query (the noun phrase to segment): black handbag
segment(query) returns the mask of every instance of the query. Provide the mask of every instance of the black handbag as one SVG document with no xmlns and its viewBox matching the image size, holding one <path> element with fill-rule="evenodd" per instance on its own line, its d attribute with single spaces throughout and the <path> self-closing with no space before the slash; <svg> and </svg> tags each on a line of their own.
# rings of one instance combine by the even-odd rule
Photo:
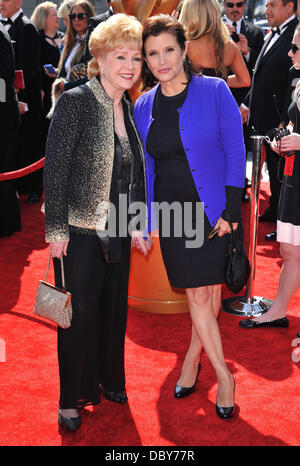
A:
<svg viewBox="0 0 300 466">
<path fill-rule="evenodd" d="M 226 253 L 225 272 L 225 283 L 228 289 L 235 294 L 239 293 L 243 288 L 247 282 L 250 274 L 250 265 L 249 260 L 246 253 L 243 241 L 238 238 L 238 232 L 233 230 L 232 223 L 229 215 L 227 212 L 227 221 L 229 222 L 231 230 L 230 237 L 230 242 Z"/>
</svg>

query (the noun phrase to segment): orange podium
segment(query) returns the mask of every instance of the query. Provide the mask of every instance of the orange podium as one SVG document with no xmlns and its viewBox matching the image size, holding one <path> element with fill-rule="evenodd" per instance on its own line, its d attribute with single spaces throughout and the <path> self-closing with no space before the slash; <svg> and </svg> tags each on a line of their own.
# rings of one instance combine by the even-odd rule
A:
<svg viewBox="0 0 300 466">
<path fill-rule="evenodd" d="M 131 260 L 129 280 L 128 301 L 128 305 L 132 308 L 147 312 L 162 314 L 171 314 L 189 312 L 185 290 L 171 287 L 166 273 L 161 254 L 159 239 L 158 237 L 153 237 L 153 245 L 150 251 L 146 257 L 134 247 L 131 249 Z"/>
</svg>

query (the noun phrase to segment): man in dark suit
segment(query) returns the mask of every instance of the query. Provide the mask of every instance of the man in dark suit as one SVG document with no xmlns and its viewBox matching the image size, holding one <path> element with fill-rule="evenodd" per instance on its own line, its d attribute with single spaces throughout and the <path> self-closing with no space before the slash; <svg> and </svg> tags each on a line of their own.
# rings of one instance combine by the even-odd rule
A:
<svg viewBox="0 0 300 466">
<path fill-rule="evenodd" d="M 244 14 L 246 5 L 246 1 L 240 0 L 242 1 L 236 0 L 232 1 L 223 0 L 224 13 L 225 13 L 223 20 L 225 21 L 230 33 L 236 33 L 237 35 L 233 35 L 233 39 L 237 44 L 242 54 L 250 75 L 252 77 L 254 66 L 255 68 L 256 61 L 263 46 L 264 42 L 264 34 L 262 28 L 244 19 Z M 250 90 L 250 85 L 249 87 L 239 88 L 232 88 L 231 90 L 239 106 L 240 105 Z"/>
<path fill-rule="evenodd" d="M 85 41 L 85 56 L 90 58 L 91 57 L 89 51 L 88 45 L 90 36 L 95 27 L 99 24 L 105 21 L 111 16 L 114 14 L 114 13 L 111 0 L 106 1 L 108 9 L 107 11 L 96 16 L 90 18 L 88 24 Z"/>
<path fill-rule="evenodd" d="M 28 110 L 21 117 L 20 143 L 19 158 L 19 168 L 27 166 L 40 159 L 43 155 L 43 111 L 41 94 L 40 61 L 40 48 L 37 30 L 31 21 L 23 15 L 22 8 L 22 0 L 0 0 L 0 11 L 3 23 L 13 43 L 16 69 L 23 70 L 25 89 L 20 91 L 18 96 L 19 100 L 27 104 Z M 25 176 L 18 184 L 18 191 L 28 194 L 28 202 L 36 202 L 41 198 L 42 192 L 42 171 Z"/>
<path fill-rule="evenodd" d="M 223 21 L 225 22 L 232 37 L 239 47 L 250 75 L 252 77 L 256 61 L 264 43 L 264 33 L 262 29 L 251 22 L 244 20 L 244 15 L 246 4 L 246 0 L 237 0 L 231 1 L 223 0 L 224 14 Z M 250 85 L 249 87 L 237 88 L 232 88 L 231 91 L 239 107 L 250 90 Z M 247 124 L 243 125 L 245 144 L 247 149 L 249 142 L 249 134 Z M 246 180 L 242 198 L 245 202 L 249 200 L 246 192 L 247 180 Z"/>
<path fill-rule="evenodd" d="M 18 145 L 18 138 L 20 122 L 18 104 L 14 87 L 15 71 L 14 55 L 13 49 L 9 35 L 0 21 L 0 119 L 1 123 L 0 128 L 0 142 L 1 146 L 0 157 L 0 172 L 5 172 L 14 171 L 16 168 Z M 16 191 L 16 182 L 13 180 L 9 181 L 0 181 L 0 236 L 11 236 L 15 231 L 19 231 L 21 228 L 19 203 Z"/>
<path fill-rule="evenodd" d="M 272 30 L 267 37 L 255 65 L 250 92 L 240 107 L 243 121 L 248 121 L 249 128 L 254 128 L 255 132 L 264 135 L 273 128 L 278 127 L 281 118 L 276 110 L 276 105 L 283 119 L 287 123 L 287 109 L 291 100 L 291 94 L 289 88 L 289 70 L 292 64 L 288 54 L 295 29 L 298 23 L 296 15 L 297 7 L 297 0 L 267 0 L 266 7 L 266 17 Z M 266 144 L 266 158 L 270 182 L 271 195 L 269 200 L 270 206 L 258 220 L 263 221 L 276 221 L 278 204 L 281 187 L 281 183 L 278 174 L 278 168 L 280 161 L 280 156 L 275 153 Z M 276 240 L 276 231 L 274 231 L 265 237 L 269 240 Z M 274 101 L 274 95 L 276 95 L 276 104 Z"/>
</svg>

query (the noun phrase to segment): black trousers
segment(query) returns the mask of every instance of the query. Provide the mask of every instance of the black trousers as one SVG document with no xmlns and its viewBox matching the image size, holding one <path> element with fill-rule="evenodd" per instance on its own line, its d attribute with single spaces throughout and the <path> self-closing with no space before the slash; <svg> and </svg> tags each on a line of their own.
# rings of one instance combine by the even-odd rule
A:
<svg viewBox="0 0 300 466">
<path fill-rule="evenodd" d="M 90 404 L 96 404 L 100 402 L 99 383 L 108 391 L 120 391 L 125 389 L 124 349 L 127 314 L 127 304 L 131 238 L 122 238 L 122 258 L 120 263 L 113 263 L 107 264 L 103 259 L 101 252 L 99 238 L 95 235 L 87 235 L 71 231 L 67 254 L 64 258 L 64 263 L 66 287 L 72 294 L 73 317 L 71 327 L 67 329 L 58 328 L 58 352 L 60 383 L 60 407 L 65 409 L 78 408 Z M 55 278 L 56 286 L 61 286 L 60 263 L 59 259 L 54 259 Z"/>
<path fill-rule="evenodd" d="M 18 164 L 19 168 L 27 167 L 28 166 L 45 156 L 45 140 L 46 138 L 44 126 L 44 117 L 42 113 L 30 111 L 21 116 L 20 143 L 18 158 Z M 27 175 L 18 180 L 17 184 L 18 192 L 21 194 L 35 194 L 40 197 L 43 193 L 43 169 L 40 169 Z"/>
<path fill-rule="evenodd" d="M 0 236 L 13 234 L 13 232 L 21 230 L 21 222 L 19 200 L 17 196 L 17 187 L 16 180 L 10 180 L 8 181 L 0 181 Z M 1 143 L 0 156 L 0 172 L 8 172 L 16 170 L 18 146 L 18 129 L 13 130 L 0 131 L 0 139 Z"/>
</svg>

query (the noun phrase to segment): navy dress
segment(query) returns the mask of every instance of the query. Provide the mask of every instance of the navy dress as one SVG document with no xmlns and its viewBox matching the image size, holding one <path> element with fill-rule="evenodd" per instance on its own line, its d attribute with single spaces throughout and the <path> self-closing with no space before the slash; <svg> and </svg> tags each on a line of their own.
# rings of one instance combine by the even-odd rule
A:
<svg viewBox="0 0 300 466">
<path fill-rule="evenodd" d="M 221 238 L 216 236 L 210 241 L 207 237 L 212 228 L 202 206 L 181 141 L 179 131 L 179 118 L 177 109 L 182 106 L 187 96 L 188 86 L 183 92 L 171 97 L 163 96 L 160 86 L 155 97 L 152 115 L 154 119 L 148 134 L 146 145 L 147 151 L 155 160 L 155 170 L 156 174 L 155 187 L 155 201 L 160 203 L 164 201 L 169 203 L 178 202 L 182 208 L 181 222 L 184 226 L 184 203 L 188 202 L 192 207 L 191 224 L 192 228 L 202 232 L 204 241 L 202 247 L 192 248 L 186 247 L 186 241 L 194 240 L 183 232 L 182 236 L 176 237 L 175 218 L 171 211 L 170 220 L 170 235 L 164 237 L 163 232 L 164 223 L 160 209 L 158 213 L 159 234 L 162 257 L 171 286 L 182 288 L 188 288 L 219 284 L 224 283 L 225 252 L 228 242 L 228 234 Z M 200 225 L 196 225 L 196 204 L 202 210 L 203 220 Z"/>
</svg>

